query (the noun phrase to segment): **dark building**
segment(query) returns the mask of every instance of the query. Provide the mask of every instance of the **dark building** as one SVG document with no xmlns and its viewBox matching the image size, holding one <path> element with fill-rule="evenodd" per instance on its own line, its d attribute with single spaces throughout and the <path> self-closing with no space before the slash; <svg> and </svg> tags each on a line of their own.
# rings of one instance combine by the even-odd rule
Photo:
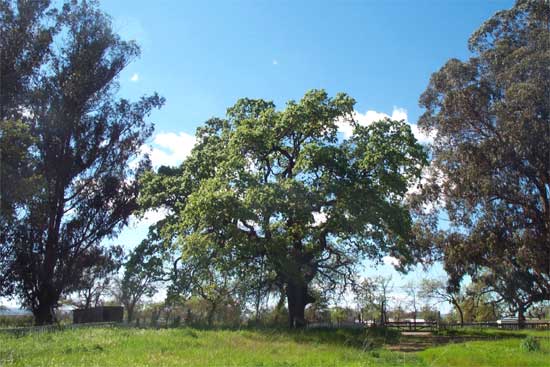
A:
<svg viewBox="0 0 550 367">
<path fill-rule="evenodd" d="M 87 309 L 77 309 L 73 311 L 73 323 L 77 324 L 82 323 L 111 322 L 123 322 L 123 307 L 119 306 L 103 306 Z"/>
</svg>

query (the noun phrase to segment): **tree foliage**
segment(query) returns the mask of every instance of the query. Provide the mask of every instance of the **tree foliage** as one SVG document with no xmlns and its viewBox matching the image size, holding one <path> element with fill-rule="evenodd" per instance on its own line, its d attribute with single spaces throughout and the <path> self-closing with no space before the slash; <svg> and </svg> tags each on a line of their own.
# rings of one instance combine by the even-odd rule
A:
<svg viewBox="0 0 550 367">
<path fill-rule="evenodd" d="M 127 320 L 129 323 L 133 321 L 136 309 L 145 298 L 153 296 L 158 289 L 161 281 L 165 279 L 166 273 L 165 266 L 167 253 L 160 247 L 149 239 L 145 239 L 134 249 L 130 253 L 124 264 L 124 272 L 121 278 L 116 280 L 114 287 L 114 296 L 116 301 L 120 303 L 125 307 L 127 314 Z"/>
<path fill-rule="evenodd" d="M 50 46 L 54 36 L 59 32 L 59 25 L 55 20 L 59 10 L 50 8 L 50 0 L 19 1 L 7 0 L 1 0 L 0 5 L 0 115 L 2 120 L 18 120 L 25 112 L 25 107 L 28 103 L 34 83 L 38 77 L 39 71 L 51 54 Z"/>
<path fill-rule="evenodd" d="M 226 119 L 213 119 L 197 130 L 197 143 L 190 156 L 179 169 L 163 170 L 145 177 L 143 203 L 145 207 L 165 207 L 173 215 L 167 219 L 163 232 L 168 239 L 177 241 L 183 248 L 185 261 L 195 263 L 206 262 L 220 268 L 221 272 L 247 272 L 247 266 L 259 258 L 265 258 L 265 274 L 286 292 L 291 327 L 304 325 L 304 307 L 313 300 L 309 291 L 313 282 L 326 288 L 345 283 L 352 278 L 354 266 L 365 257 L 379 259 L 388 252 L 407 263 L 411 221 L 404 199 L 409 184 L 417 178 L 426 159 L 424 150 L 416 141 L 408 125 L 403 122 L 384 120 L 365 127 L 355 124 L 354 134 L 348 141 L 338 138 L 337 119 L 351 119 L 354 100 L 343 93 L 331 99 L 323 90 L 307 92 L 299 102 L 289 101 L 285 110 L 277 111 L 273 103 L 262 100 L 242 99 L 229 109 Z"/>
<path fill-rule="evenodd" d="M 62 295 L 77 287 L 84 273 L 112 250 L 101 245 L 103 238 L 114 236 L 127 222 L 129 217 L 137 207 L 136 199 L 139 187 L 136 177 L 141 169 L 129 169 L 129 162 L 136 158 L 140 147 L 151 134 L 152 126 L 144 120 L 152 109 L 162 106 L 163 100 L 155 94 L 134 103 L 116 97 L 118 76 L 127 64 L 139 55 L 139 47 L 132 42 L 123 41 L 112 29 L 110 19 L 100 11 L 95 1 L 67 2 L 59 9 L 50 8 L 48 1 L 0 1 L 0 12 L 2 31 L 2 98 L 5 103 L 1 122 L 2 154 L 2 166 L 8 169 L 2 183 L 2 196 L 7 198 L 11 216 L 3 234 L 0 283 L 2 295 L 17 295 L 33 312 L 38 324 L 54 322 L 53 311 Z M 32 180 L 33 186 L 25 185 L 24 201 L 3 184 L 18 183 L 21 179 Z M 14 151 L 6 145 L 15 133 L 26 143 Z M 28 157 L 20 162 L 16 157 Z"/>
<path fill-rule="evenodd" d="M 465 299 L 465 295 L 463 290 L 450 286 L 445 280 L 439 279 L 431 279 L 427 278 L 422 280 L 421 285 L 420 283 L 419 297 L 423 299 L 427 302 L 435 301 L 439 303 L 446 302 L 454 307 L 458 314 L 460 323 L 464 324 L 464 316 L 463 303 Z"/>
<path fill-rule="evenodd" d="M 388 321 L 388 312 L 390 300 L 390 294 L 393 288 L 393 284 L 391 276 L 386 277 L 382 276 L 378 276 L 373 278 L 366 278 L 354 286 L 355 297 L 361 310 L 362 318 L 365 321 L 375 321 L 382 325 Z"/>
<path fill-rule="evenodd" d="M 547 1 L 519 0 L 512 9 L 498 12 L 478 29 L 468 41 L 473 56 L 466 61 L 451 59 L 437 72 L 432 75 L 429 85 L 420 98 L 420 104 L 427 109 L 418 122 L 422 129 L 437 133 L 433 147 L 432 182 L 423 190 L 437 206 L 441 204 L 450 221 L 450 228 L 432 237 L 443 257 L 452 281 L 456 286 L 465 274 L 476 275 L 485 274 L 485 281 L 512 302 L 519 292 L 529 296 L 530 303 L 550 298 L 550 103 L 550 5 Z"/>
<path fill-rule="evenodd" d="M 80 308 L 88 309 L 89 308 L 101 306 L 105 299 L 109 294 L 116 275 L 122 264 L 123 256 L 123 251 L 121 247 L 117 246 L 113 246 L 106 251 L 97 251 L 97 256 L 89 256 L 87 260 L 90 263 L 85 264 L 84 269 L 78 283 L 73 286 L 73 289 L 67 290 L 67 293 L 72 291 L 75 295 L 76 299 L 71 298 L 71 303 Z"/>
</svg>

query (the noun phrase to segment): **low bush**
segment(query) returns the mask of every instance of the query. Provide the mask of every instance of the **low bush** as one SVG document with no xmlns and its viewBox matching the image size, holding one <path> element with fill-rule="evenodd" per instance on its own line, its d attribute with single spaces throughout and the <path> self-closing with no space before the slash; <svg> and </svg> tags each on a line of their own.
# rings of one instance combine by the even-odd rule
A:
<svg viewBox="0 0 550 367">
<path fill-rule="evenodd" d="M 31 315 L 11 315 L 9 316 L 0 316 L 0 328 L 4 328 L 23 327 L 32 326 L 34 321 L 33 316 Z"/>
<path fill-rule="evenodd" d="M 520 346 L 521 350 L 528 352 L 531 352 L 540 350 L 540 344 L 538 340 L 533 336 L 530 335 L 525 338 L 521 341 Z"/>
</svg>

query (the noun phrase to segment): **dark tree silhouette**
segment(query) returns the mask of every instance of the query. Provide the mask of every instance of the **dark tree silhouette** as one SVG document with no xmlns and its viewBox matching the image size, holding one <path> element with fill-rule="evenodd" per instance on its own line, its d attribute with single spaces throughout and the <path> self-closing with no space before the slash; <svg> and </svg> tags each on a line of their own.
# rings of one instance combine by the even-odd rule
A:
<svg viewBox="0 0 550 367">
<path fill-rule="evenodd" d="M 136 159 L 140 147 L 151 134 L 152 126 L 144 120 L 153 109 L 161 106 L 164 100 L 156 95 L 145 97 L 135 103 L 116 98 L 117 77 L 127 64 L 139 55 L 139 47 L 132 42 L 124 42 L 113 32 L 109 17 L 100 11 L 95 1 L 66 2 L 61 9 L 50 12 L 47 1 L 11 2 L 2 0 L 0 10 L 1 19 L 17 19 L 2 24 L 8 33 L 23 32 L 20 44 L 8 52 L 20 52 L 22 56 L 7 61 L 18 65 L 2 66 L 3 70 L 9 70 L 9 79 L 4 75 L 2 97 L 13 111 L 20 109 L 24 113 L 3 113 L 2 129 L 15 119 L 29 137 L 29 142 L 23 153 L 30 155 L 25 167 L 34 184 L 17 205 L 17 215 L 11 218 L 8 233 L 3 233 L 0 283 L 2 295 L 17 295 L 33 312 L 37 324 L 54 323 L 54 310 L 61 296 L 78 286 L 85 272 L 98 263 L 100 257 L 109 251 L 101 245 L 102 240 L 116 235 L 137 207 L 138 177 L 146 162 L 139 163 L 131 170 L 128 163 Z M 30 25 L 21 29 L 17 28 L 24 17 Z M 30 58 L 29 65 L 23 68 L 18 60 Z M 17 95 L 20 85 L 25 86 L 23 96 Z M 56 34 L 44 24 L 52 23 Z M 8 176 L 7 180 L 16 181 L 17 177 Z M 4 56 L 7 45 L 2 44 L 2 51 Z M 33 83 L 27 83 L 30 74 Z"/>
</svg>

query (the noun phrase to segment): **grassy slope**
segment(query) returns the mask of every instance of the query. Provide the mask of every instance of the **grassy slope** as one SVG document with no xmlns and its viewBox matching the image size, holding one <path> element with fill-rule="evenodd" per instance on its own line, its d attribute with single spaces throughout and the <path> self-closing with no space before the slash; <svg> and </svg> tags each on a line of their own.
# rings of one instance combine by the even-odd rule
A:
<svg viewBox="0 0 550 367">
<path fill-rule="evenodd" d="M 550 359 L 550 333 L 534 333 L 541 338 L 542 348 L 540 352 L 529 353 L 519 350 L 520 339 L 515 338 L 454 344 L 427 349 L 416 354 L 395 352 L 380 349 L 370 352 L 363 352 L 361 347 L 364 335 L 353 331 L 316 331 L 312 332 L 252 331 L 231 331 L 227 330 L 209 331 L 185 329 L 152 330 L 96 328 L 28 335 L 17 337 L 0 334 L 0 366 L 129 366 L 327 366 L 501 366 L 505 367 L 520 366 L 547 366 Z"/>
</svg>

